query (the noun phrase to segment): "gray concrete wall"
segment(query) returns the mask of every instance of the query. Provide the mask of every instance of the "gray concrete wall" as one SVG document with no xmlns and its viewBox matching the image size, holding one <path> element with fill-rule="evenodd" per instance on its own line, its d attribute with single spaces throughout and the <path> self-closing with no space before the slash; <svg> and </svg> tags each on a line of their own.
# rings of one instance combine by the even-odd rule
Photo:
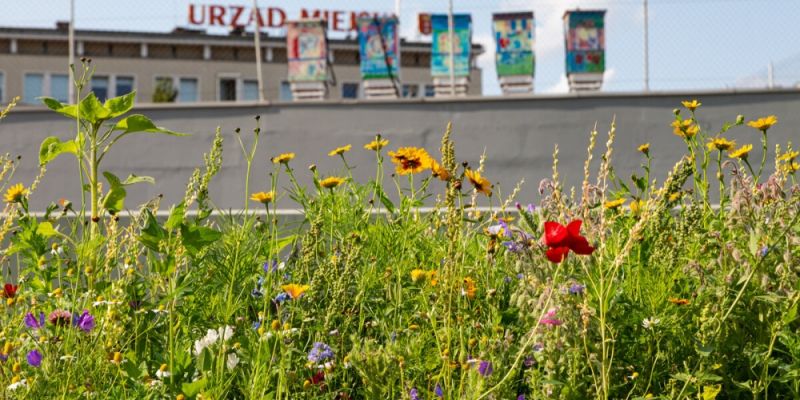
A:
<svg viewBox="0 0 800 400">
<path fill-rule="evenodd" d="M 309 184 L 307 165 L 315 163 L 323 175 L 342 173 L 341 160 L 327 156 L 328 150 L 351 143 L 354 149 L 346 155 L 357 179 L 364 182 L 374 177 L 374 154 L 361 148 L 378 132 L 391 141 L 390 150 L 402 146 L 422 146 L 437 156 L 441 136 L 448 121 L 453 121 L 458 159 L 476 165 L 483 151 L 487 154 L 486 175 L 499 185 L 500 193 L 510 193 L 517 181 L 526 180 L 519 201 L 538 201 L 537 187 L 540 180 L 551 175 L 553 146 L 558 144 L 560 149 L 560 172 L 567 186 L 580 184 L 589 132 L 596 122 L 601 133 L 593 167 L 596 171 L 610 121 L 616 116 L 618 131 L 613 163 L 619 176 L 628 177 L 643 161 L 635 147 L 644 142 L 650 142 L 655 176 L 660 180 L 686 150 L 684 143 L 671 132 L 672 110 L 685 99 L 698 97 L 703 103 L 698 116 L 705 130 L 716 130 L 742 113 L 749 119 L 770 114 L 776 114 L 780 123 L 769 132 L 771 143 L 800 142 L 797 129 L 800 124 L 800 91 L 790 90 L 768 92 L 686 93 L 644 95 L 614 94 L 547 96 L 519 98 L 470 98 L 456 101 L 336 102 L 297 104 L 186 106 L 142 106 L 136 110 L 149 116 L 160 125 L 194 135 L 182 138 L 144 135 L 130 137 L 111 152 L 103 168 L 122 176 L 132 173 L 154 176 L 156 186 L 142 185 L 130 188 L 128 205 L 133 206 L 160 193 L 164 194 L 166 203 L 179 202 L 193 168 L 202 165 L 202 154 L 208 151 L 216 126 L 221 127 L 226 139 L 223 168 L 212 184 L 212 199 L 221 208 L 241 208 L 244 200 L 244 159 L 231 132 L 239 126 L 247 133 L 255 126 L 254 116 L 259 114 L 264 128 L 251 183 L 251 191 L 265 190 L 272 166 L 267 159 L 281 152 L 297 152 L 297 157 L 292 163 L 304 183 Z M 36 174 L 39 143 L 49 134 L 67 138 L 73 135 L 74 125 L 61 116 L 43 110 L 19 108 L 0 123 L 0 151 L 22 156 L 21 164 L 12 180 L 29 184 Z M 63 197 L 76 200 L 79 195 L 75 161 L 65 156 L 51 163 L 32 204 L 37 208 Z M 753 159 L 760 159 L 759 133 L 749 127 L 735 127 L 726 135 L 741 144 L 754 143 Z M 295 207 L 285 198 L 281 206 Z M 283 176 L 280 187 L 287 187 L 287 180 Z"/>
</svg>

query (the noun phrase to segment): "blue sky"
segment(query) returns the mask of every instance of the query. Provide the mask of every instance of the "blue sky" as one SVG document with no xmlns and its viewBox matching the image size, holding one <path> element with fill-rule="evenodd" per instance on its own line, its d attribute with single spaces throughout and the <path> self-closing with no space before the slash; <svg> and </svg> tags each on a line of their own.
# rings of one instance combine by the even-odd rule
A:
<svg viewBox="0 0 800 400">
<path fill-rule="evenodd" d="M 786 86 L 800 84 L 800 35 L 796 26 L 800 18 L 800 3 L 796 0 L 650 0 L 650 90 L 700 89 L 765 86 L 767 65 L 773 61 L 776 84 Z M 454 0 L 455 12 L 471 13 L 473 20 L 473 40 L 485 45 L 486 53 L 477 60 L 484 73 L 484 93 L 490 95 L 500 94 L 495 74 L 491 18 L 492 13 L 506 11 L 534 11 L 536 20 L 535 49 L 537 60 L 535 84 L 537 93 L 559 93 L 568 91 L 564 75 L 563 12 L 568 9 L 606 9 L 607 69 L 603 91 L 638 91 L 643 89 L 643 23 L 642 0 Z M 170 31 L 174 26 L 188 26 L 188 3 L 251 6 L 252 0 L 76 0 L 76 27 L 86 29 Z M 68 20 L 68 0 L 13 0 L 0 16 L 0 25 L 50 27 L 58 20 Z M 276 6 L 285 9 L 290 19 L 299 17 L 300 8 L 389 12 L 394 10 L 396 0 L 309 0 L 299 1 L 257 0 L 260 7 Z M 401 31 L 404 38 L 427 40 L 416 33 L 416 15 L 420 12 L 447 12 L 447 0 L 401 0 Z"/>
</svg>

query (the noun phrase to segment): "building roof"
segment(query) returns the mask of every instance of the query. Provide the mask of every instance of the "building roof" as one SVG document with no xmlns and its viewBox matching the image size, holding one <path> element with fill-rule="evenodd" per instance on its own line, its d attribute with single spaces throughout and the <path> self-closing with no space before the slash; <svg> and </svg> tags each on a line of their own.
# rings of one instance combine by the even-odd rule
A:
<svg viewBox="0 0 800 400">
<path fill-rule="evenodd" d="M 253 32 L 232 32 L 228 35 L 210 34 L 203 30 L 178 27 L 169 32 L 121 31 L 75 29 L 76 40 L 83 41 L 90 41 L 173 44 L 189 44 L 232 45 L 253 46 Z M 0 38 L 7 38 L 28 39 L 32 38 L 48 40 L 66 40 L 67 30 L 67 23 L 58 23 L 56 28 L 0 27 Z M 286 42 L 284 36 L 276 36 L 261 32 L 261 45 L 268 47 L 285 47 Z M 416 50 L 430 53 L 431 44 L 427 42 L 415 41 L 410 41 L 401 38 L 401 47 L 406 50 Z M 357 39 L 328 39 L 330 48 L 350 48 L 357 45 Z M 483 46 L 473 42 L 472 48 L 474 55 L 481 55 L 484 51 Z"/>
</svg>

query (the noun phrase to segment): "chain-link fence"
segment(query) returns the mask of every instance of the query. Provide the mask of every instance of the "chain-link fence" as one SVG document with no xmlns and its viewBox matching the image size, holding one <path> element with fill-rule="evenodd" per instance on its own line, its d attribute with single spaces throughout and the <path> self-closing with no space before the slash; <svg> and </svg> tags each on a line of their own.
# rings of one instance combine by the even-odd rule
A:
<svg viewBox="0 0 800 400">
<path fill-rule="evenodd" d="M 795 23 L 800 19 L 800 3 L 796 0 L 615 0 L 453 0 L 454 12 L 472 14 L 473 41 L 484 46 L 484 53 L 476 60 L 483 73 L 483 93 L 491 95 L 500 93 L 494 66 L 494 40 L 491 21 L 493 12 L 533 11 L 535 15 L 535 93 L 561 93 L 569 90 L 565 76 L 564 25 L 562 17 L 566 10 L 577 9 L 606 9 L 606 67 L 603 91 L 625 92 L 715 89 L 746 88 L 786 88 L 800 85 L 800 36 Z M 131 1 L 75 0 L 75 27 L 84 30 L 169 32 L 177 27 L 205 29 L 210 33 L 227 34 L 228 27 L 208 24 L 213 15 L 207 15 L 201 24 L 191 24 L 190 4 L 211 13 L 210 6 L 225 10 L 225 16 L 217 15 L 220 22 L 231 23 L 237 10 L 244 9 L 236 22 L 247 24 L 251 0 L 143 0 Z M 295 1 L 257 0 L 267 19 L 271 8 L 276 19 L 296 19 L 303 15 L 322 15 L 341 20 L 338 29 L 329 33 L 332 38 L 354 38 L 355 32 L 348 32 L 350 12 L 392 13 L 400 9 L 401 35 L 405 40 L 427 42 L 430 38 L 419 33 L 417 23 L 419 13 L 443 13 L 448 11 L 448 0 L 363 0 L 331 1 L 315 0 Z M 69 21 L 70 7 L 68 0 L 8 0 L 0 17 L 0 27 L 55 28 L 57 21 Z M 85 54 L 107 52 L 107 48 L 83 48 Z M 274 28 L 268 30 L 271 36 L 282 36 L 286 30 Z M 156 46 L 151 50 L 154 58 L 163 50 Z M 16 43 L 18 52 L 26 44 Z M 50 49 L 64 54 L 67 49 Z M 131 48 L 128 52 L 136 53 L 139 49 Z M 279 21 L 264 21 L 276 25 Z"/>
</svg>

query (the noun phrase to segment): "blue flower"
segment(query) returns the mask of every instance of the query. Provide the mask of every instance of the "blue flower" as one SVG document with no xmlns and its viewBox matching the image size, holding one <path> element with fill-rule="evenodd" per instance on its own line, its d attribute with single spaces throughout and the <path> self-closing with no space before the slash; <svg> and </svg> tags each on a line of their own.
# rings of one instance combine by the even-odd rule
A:
<svg viewBox="0 0 800 400">
<path fill-rule="evenodd" d="M 415 387 L 411 389 L 410 388 L 409 395 L 410 399 L 413 400 L 420 400 L 420 397 L 417 389 Z"/>
<path fill-rule="evenodd" d="M 42 312 L 40 312 L 38 321 L 33 314 L 29 312 L 24 316 L 24 322 L 27 327 L 31 329 L 39 329 L 45 326 L 45 314 Z"/>
<path fill-rule="evenodd" d="M 43 356 L 42 355 L 37 349 L 35 349 L 29 352 L 28 352 L 26 357 L 29 364 L 34 367 L 39 367 L 41 364 Z"/>
<path fill-rule="evenodd" d="M 259 329 L 261 325 L 261 321 L 260 320 L 258 321 L 254 321 L 253 324 L 253 328 L 254 330 L 258 330 Z"/>
<path fill-rule="evenodd" d="M 315 363 L 319 363 L 329 359 L 333 359 L 335 356 L 333 350 L 326 344 L 322 342 L 315 342 L 312 348 L 307 357 L 309 361 Z"/>
<path fill-rule="evenodd" d="M 280 304 L 290 299 L 290 297 L 286 292 L 282 292 L 276 296 L 274 300 L 275 303 Z"/>
<path fill-rule="evenodd" d="M 765 245 L 760 249 L 759 253 L 762 258 L 766 256 L 769 250 L 768 246 L 766 245 Z"/>
<path fill-rule="evenodd" d="M 440 384 L 438 383 L 437 383 L 434 389 L 434 392 L 437 397 L 442 398 L 444 397 L 443 390 Z"/>
<path fill-rule="evenodd" d="M 569 288 L 569 293 L 575 295 L 582 295 L 585 290 L 585 285 L 584 285 L 577 283 L 573 283 Z"/>
<path fill-rule="evenodd" d="M 269 261 L 263 263 L 263 269 L 265 273 L 269 273 L 272 272 L 277 271 L 278 267 L 278 263 L 277 260 L 272 260 L 271 262 Z"/>
<path fill-rule="evenodd" d="M 523 251 L 525 247 L 523 243 L 512 241 L 507 241 L 502 243 L 507 249 L 509 251 L 513 253 L 519 253 Z"/>
<path fill-rule="evenodd" d="M 493 368 L 491 362 L 484 360 L 480 362 L 478 370 L 481 376 L 486 377 L 492 374 L 493 370 Z"/>
<path fill-rule="evenodd" d="M 73 325 L 79 329 L 87 333 L 91 331 L 95 326 L 95 321 L 93 316 L 87 310 L 83 310 L 82 314 L 80 316 L 76 315 L 73 316 Z"/>
</svg>

